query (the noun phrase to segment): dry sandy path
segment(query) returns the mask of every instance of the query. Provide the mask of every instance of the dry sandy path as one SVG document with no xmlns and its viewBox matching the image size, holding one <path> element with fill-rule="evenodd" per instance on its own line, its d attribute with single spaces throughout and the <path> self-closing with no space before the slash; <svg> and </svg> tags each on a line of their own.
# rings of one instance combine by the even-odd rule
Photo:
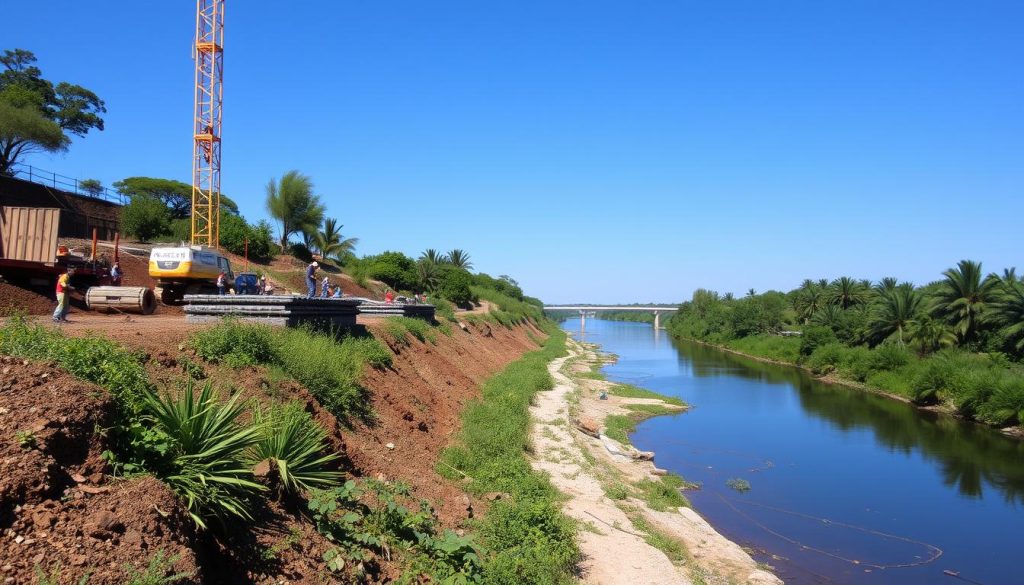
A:
<svg viewBox="0 0 1024 585">
<path fill-rule="evenodd" d="M 537 393 L 534 407 L 530 409 L 534 424 L 531 434 L 535 457 L 532 461 L 534 468 L 546 472 L 555 486 L 568 497 L 563 512 L 581 523 L 579 539 L 583 555 L 581 582 L 587 584 L 614 585 L 720 583 L 782 584 L 780 579 L 757 565 L 739 546 L 720 535 L 692 509 L 682 508 L 656 512 L 634 497 L 616 501 L 606 496 L 603 483 L 634 483 L 644 478 L 657 479 L 650 474 L 656 468 L 651 461 L 637 461 L 611 451 L 625 452 L 629 449 L 602 435 L 600 439 L 588 436 L 577 430 L 572 420 L 574 416 L 597 420 L 602 427 L 606 415 L 626 413 L 623 404 L 661 402 L 648 399 L 611 397 L 607 400 L 597 400 L 598 390 L 609 382 L 580 379 L 572 374 L 591 370 L 587 364 L 565 364 L 571 360 L 598 360 L 596 354 L 569 339 L 569 355 L 555 360 L 548 366 L 555 383 L 552 391 Z M 682 546 L 687 552 L 687 560 L 673 563 L 665 553 L 646 542 L 644 533 L 635 527 L 626 510 Z"/>
</svg>

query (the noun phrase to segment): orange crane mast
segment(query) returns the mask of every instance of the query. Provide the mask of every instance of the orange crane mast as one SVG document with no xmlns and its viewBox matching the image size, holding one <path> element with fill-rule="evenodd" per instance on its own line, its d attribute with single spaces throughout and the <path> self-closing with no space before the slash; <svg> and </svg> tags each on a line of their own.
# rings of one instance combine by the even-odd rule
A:
<svg viewBox="0 0 1024 585">
<path fill-rule="evenodd" d="M 220 175 L 221 159 L 221 115 L 223 100 L 223 62 L 224 0 L 197 0 L 196 27 L 194 46 L 195 74 L 194 133 L 192 188 L 191 244 L 218 248 L 219 244 Z"/>
</svg>

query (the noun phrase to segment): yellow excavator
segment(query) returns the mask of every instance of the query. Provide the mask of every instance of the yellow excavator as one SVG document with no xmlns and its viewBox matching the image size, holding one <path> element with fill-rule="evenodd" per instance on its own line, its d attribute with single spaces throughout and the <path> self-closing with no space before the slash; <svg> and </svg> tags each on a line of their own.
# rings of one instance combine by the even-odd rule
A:
<svg viewBox="0 0 1024 585">
<path fill-rule="evenodd" d="M 157 281 L 156 293 L 164 304 L 179 304 L 186 294 L 217 293 L 216 279 L 224 271 L 230 283 L 234 278 L 229 260 L 219 252 L 219 215 L 220 193 L 222 86 L 223 76 L 224 0 L 197 0 L 197 14 L 193 55 L 195 66 L 193 169 L 191 223 L 191 245 L 155 248 L 151 251 L 148 274 Z"/>
</svg>

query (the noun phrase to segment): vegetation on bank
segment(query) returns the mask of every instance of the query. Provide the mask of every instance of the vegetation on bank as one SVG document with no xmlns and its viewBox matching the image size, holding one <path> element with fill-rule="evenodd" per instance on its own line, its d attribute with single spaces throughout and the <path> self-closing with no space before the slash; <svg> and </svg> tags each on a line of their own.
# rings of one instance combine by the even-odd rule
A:
<svg viewBox="0 0 1024 585">
<path fill-rule="evenodd" d="M 737 298 L 701 288 L 667 324 L 673 336 L 704 341 L 755 356 L 805 366 L 818 375 L 833 375 L 902 396 L 920 404 L 942 404 L 967 417 L 997 426 L 1020 424 L 1024 419 L 1024 280 L 1011 269 L 985 276 L 980 263 L 965 260 L 944 272 L 942 279 L 919 288 L 887 277 L 876 283 L 843 277 L 830 282 L 806 280 L 799 288 L 787 293 L 772 291 Z"/>
<path fill-rule="evenodd" d="M 455 480 L 467 479 L 466 489 L 477 495 L 493 492 L 505 493 L 512 497 L 498 499 L 478 526 L 486 552 L 483 559 L 485 583 L 571 583 L 579 552 L 575 540 L 575 528 L 561 513 L 558 492 L 543 475 L 533 471 L 525 456 L 530 448 L 529 438 L 530 418 L 528 409 L 535 392 L 553 389 L 553 381 L 547 369 L 548 362 L 565 354 L 566 334 L 550 324 L 547 328 L 549 336 L 542 349 L 527 354 L 487 381 L 483 387 L 482 398 L 467 405 L 462 414 L 463 426 L 456 445 L 445 451 L 438 466 L 439 473 Z"/>
<path fill-rule="evenodd" d="M 178 395 L 160 393 L 147 375 L 143 356 L 100 337 L 74 338 L 14 316 L 0 327 L 0 354 L 54 363 L 74 376 L 108 389 L 114 399 L 115 421 L 107 436 L 112 450 L 104 454 L 119 475 L 151 474 L 169 486 L 181 499 L 198 526 L 221 532 L 236 532 L 251 523 L 260 500 L 267 497 L 305 502 L 318 531 L 337 544 L 323 556 L 326 569 L 356 579 L 376 573 L 383 558 L 399 564 L 403 571 L 400 582 L 419 582 L 425 575 L 438 582 L 470 583 L 482 580 L 482 566 L 475 542 L 439 527 L 428 502 L 414 500 L 405 484 L 368 480 L 341 482 L 337 455 L 331 453 L 324 430 L 299 403 L 243 402 L 239 393 L 225 399 L 209 382 L 196 391 L 192 380 L 182 381 L 184 388 Z M 368 413 L 359 401 L 358 374 L 363 364 L 382 366 L 390 363 L 391 354 L 373 338 L 336 337 L 302 330 L 276 330 L 229 321 L 198 333 L 189 341 L 203 359 L 235 367 L 262 365 L 294 377 L 333 407 L 341 419 Z M 269 475 L 259 481 L 253 470 L 263 462 L 269 464 Z"/>
</svg>

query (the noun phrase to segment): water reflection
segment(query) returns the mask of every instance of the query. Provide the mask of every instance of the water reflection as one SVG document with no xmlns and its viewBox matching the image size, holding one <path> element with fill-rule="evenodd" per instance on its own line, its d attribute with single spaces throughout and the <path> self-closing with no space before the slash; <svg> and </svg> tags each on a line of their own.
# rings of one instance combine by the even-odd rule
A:
<svg viewBox="0 0 1024 585">
<path fill-rule="evenodd" d="M 957 420 L 952 417 L 914 408 L 910 405 L 864 392 L 822 383 L 794 368 L 769 364 L 722 351 L 697 343 L 677 342 L 676 346 L 680 355 L 691 362 L 693 375 L 697 377 L 736 376 L 769 384 L 787 384 L 796 389 L 800 404 L 805 412 L 845 432 L 869 430 L 879 445 L 907 453 L 917 450 L 927 460 L 937 465 L 945 484 L 958 490 L 960 494 L 976 498 L 982 497 L 985 484 L 995 488 L 1007 502 L 1024 505 L 1024 441 L 1006 437 L 990 428 Z"/>
</svg>

